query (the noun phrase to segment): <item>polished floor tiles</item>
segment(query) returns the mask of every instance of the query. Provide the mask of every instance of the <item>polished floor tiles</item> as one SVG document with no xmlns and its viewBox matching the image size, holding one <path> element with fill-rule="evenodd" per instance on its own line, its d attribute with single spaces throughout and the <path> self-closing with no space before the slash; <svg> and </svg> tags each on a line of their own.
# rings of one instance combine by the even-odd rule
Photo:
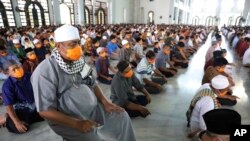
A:
<svg viewBox="0 0 250 141">
<path fill-rule="evenodd" d="M 161 94 L 152 96 L 152 103 L 147 107 L 151 110 L 151 115 L 144 119 L 142 118 L 137 118 L 131 120 L 133 124 L 135 133 L 138 141 L 189 141 L 186 137 L 187 130 L 186 125 L 186 120 L 185 113 L 193 96 L 198 88 L 200 87 L 201 81 L 203 74 L 203 69 L 205 58 L 205 54 L 211 42 L 209 37 L 207 41 L 190 60 L 189 69 L 179 69 L 178 75 L 173 78 L 170 78 L 167 85 L 165 85 L 165 90 Z M 233 77 L 236 83 L 236 85 L 233 90 L 236 95 L 240 97 L 237 105 L 233 108 L 239 112 L 242 116 L 243 124 L 250 124 L 250 105 L 249 101 L 250 85 L 250 77 L 249 69 L 242 67 L 239 59 L 235 56 L 233 52 L 228 49 L 227 59 L 231 62 L 238 64 L 237 66 L 233 68 Z M 42 122 L 31 126 L 31 130 L 27 133 L 22 135 L 16 135 L 8 133 L 6 129 L 0 129 L 0 141 L 62 141 L 62 138 L 58 136 L 47 126 L 46 122 Z M 100 84 L 106 96 L 109 97 L 110 93 L 109 86 Z M 223 41 L 222 48 L 228 48 L 227 42 Z M 0 107 L 0 113 L 4 111 L 4 107 Z"/>
</svg>

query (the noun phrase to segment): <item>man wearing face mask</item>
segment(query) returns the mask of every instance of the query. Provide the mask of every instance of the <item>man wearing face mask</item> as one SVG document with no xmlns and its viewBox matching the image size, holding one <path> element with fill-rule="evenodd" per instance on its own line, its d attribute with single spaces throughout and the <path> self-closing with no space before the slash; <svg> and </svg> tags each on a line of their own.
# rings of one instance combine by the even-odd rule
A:
<svg viewBox="0 0 250 141">
<path fill-rule="evenodd" d="M 197 133 L 203 130 L 206 130 L 206 126 L 204 121 L 202 117 L 205 113 L 211 110 L 219 108 L 221 106 L 217 99 L 218 96 L 226 90 L 229 86 L 229 83 L 228 78 L 222 75 L 218 75 L 212 79 L 211 83 L 207 83 L 201 86 L 194 97 L 193 98 L 191 102 L 188 110 L 186 114 L 188 123 L 188 125 L 186 126 L 190 127 L 191 131 L 188 136 L 189 138 L 193 138 Z"/>
<path fill-rule="evenodd" d="M 96 84 L 92 75 L 92 69 L 87 64 L 82 57 L 83 53 L 80 44 L 79 30 L 71 25 L 63 25 L 55 30 L 55 35 L 56 47 L 53 51 L 51 56 L 40 64 L 33 73 L 31 81 L 33 86 L 35 100 L 39 114 L 48 121 L 49 126 L 59 135 L 65 139 L 71 141 L 101 141 L 105 140 L 120 141 L 136 141 L 130 119 L 125 111 L 121 108 L 110 102 L 106 99 L 98 85 Z"/>
<path fill-rule="evenodd" d="M 20 60 L 24 59 L 26 54 L 25 53 L 24 49 L 21 45 L 19 39 L 14 39 L 13 42 L 13 47 L 11 48 L 12 50 Z"/>
<path fill-rule="evenodd" d="M 38 65 L 39 64 L 38 59 L 33 49 L 32 48 L 29 48 L 25 49 L 26 54 L 26 58 L 24 62 L 23 63 L 23 68 L 25 72 L 28 72 L 33 73 L 36 68 Z"/>
<path fill-rule="evenodd" d="M 126 110 L 130 117 L 135 117 L 140 116 L 145 117 L 149 115 L 150 113 L 146 107 L 145 106 L 151 102 L 151 98 L 149 94 L 145 88 L 143 86 L 138 79 L 134 74 L 133 71 L 129 65 L 129 63 L 125 61 L 120 61 L 117 66 L 118 70 L 119 70 L 114 77 L 111 84 L 111 95 L 110 100 L 111 98 L 112 102 L 122 107 Z M 134 87 L 139 91 L 143 93 L 145 95 L 140 95 L 136 96 L 133 91 L 132 87 Z"/>
<path fill-rule="evenodd" d="M 5 71 L 7 71 L 9 75 L 9 76 L 4 83 L 2 88 L 3 92 L 3 100 L 6 107 L 7 114 L 5 117 L 5 121 L 2 121 L 2 124 L 6 124 L 7 129 L 11 132 L 16 133 L 24 133 L 28 131 L 29 130 L 29 126 L 33 123 L 38 122 L 43 120 L 39 115 L 36 110 L 32 86 L 30 80 L 31 74 L 29 73 L 25 73 L 21 65 L 15 61 L 14 60 L 10 60 L 6 62 L 3 64 Z"/>
<path fill-rule="evenodd" d="M 42 44 L 40 40 L 36 39 L 33 41 L 33 42 L 35 46 L 34 51 L 37 56 L 38 60 L 39 63 L 43 61 L 46 57 L 47 53 L 48 55 L 49 53 L 46 49 Z"/>
</svg>

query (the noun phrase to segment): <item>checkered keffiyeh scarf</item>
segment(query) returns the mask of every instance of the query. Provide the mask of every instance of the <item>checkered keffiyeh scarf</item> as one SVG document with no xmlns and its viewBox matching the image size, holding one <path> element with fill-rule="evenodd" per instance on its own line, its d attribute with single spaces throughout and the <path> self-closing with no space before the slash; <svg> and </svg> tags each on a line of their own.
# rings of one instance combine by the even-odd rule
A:
<svg viewBox="0 0 250 141">
<path fill-rule="evenodd" d="M 59 53 L 58 49 L 56 47 L 53 51 L 51 56 L 55 57 L 56 61 L 62 70 L 63 70 L 67 73 L 70 74 L 74 74 L 78 73 L 82 71 L 85 63 L 83 59 L 81 58 L 80 60 L 72 62 L 73 63 L 68 64 L 65 62 L 64 61 Z"/>
</svg>

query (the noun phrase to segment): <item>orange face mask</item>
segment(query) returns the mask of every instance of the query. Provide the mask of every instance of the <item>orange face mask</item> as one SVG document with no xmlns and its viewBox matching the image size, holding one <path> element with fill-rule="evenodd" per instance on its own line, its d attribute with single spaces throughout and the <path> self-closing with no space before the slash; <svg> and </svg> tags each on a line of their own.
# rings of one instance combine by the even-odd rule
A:
<svg viewBox="0 0 250 141">
<path fill-rule="evenodd" d="M 106 58 L 106 53 L 104 52 L 99 55 L 104 58 L 105 56 Z"/>
<path fill-rule="evenodd" d="M 128 49 L 129 47 L 130 49 L 130 45 L 128 44 L 124 47 Z"/>
<path fill-rule="evenodd" d="M 41 48 L 42 46 L 41 42 L 40 44 L 39 42 L 37 45 L 36 43 L 36 48 Z"/>
<path fill-rule="evenodd" d="M 223 73 L 225 69 L 226 68 L 220 68 L 217 70 L 221 73 Z"/>
<path fill-rule="evenodd" d="M 37 58 L 36 54 L 31 54 L 29 57 L 30 60 L 35 60 Z"/>
<path fill-rule="evenodd" d="M 67 49 L 66 55 L 70 60 L 75 61 L 79 60 L 80 59 L 82 54 L 82 50 L 80 46 L 70 49 Z"/>
<path fill-rule="evenodd" d="M 122 75 L 126 78 L 131 78 L 133 75 L 133 71 L 131 70 L 125 74 Z"/>
<path fill-rule="evenodd" d="M 148 61 L 150 64 L 154 64 L 155 63 L 155 59 L 148 59 Z"/>
<path fill-rule="evenodd" d="M 22 46 L 19 44 L 13 45 L 17 48 L 20 48 Z"/>
<path fill-rule="evenodd" d="M 3 52 L 2 54 L 1 52 L 1 56 L 7 56 L 7 52 Z"/>
<path fill-rule="evenodd" d="M 24 72 L 23 68 L 18 68 L 15 72 L 13 76 L 13 77 L 18 78 L 22 78 L 24 74 Z"/>
</svg>

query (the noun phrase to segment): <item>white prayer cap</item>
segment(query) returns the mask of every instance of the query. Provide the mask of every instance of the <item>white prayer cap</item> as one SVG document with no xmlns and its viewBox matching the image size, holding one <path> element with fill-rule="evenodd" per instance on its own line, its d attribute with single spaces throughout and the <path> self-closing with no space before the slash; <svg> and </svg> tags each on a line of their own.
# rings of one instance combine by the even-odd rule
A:
<svg viewBox="0 0 250 141">
<path fill-rule="evenodd" d="M 122 40 L 122 45 L 125 45 L 129 42 L 127 40 Z"/>
<path fill-rule="evenodd" d="M 74 27 L 71 25 L 64 25 L 56 29 L 54 33 L 55 33 L 55 41 L 58 42 L 63 42 L 73 40 L 80 39 L 79 34 L 79 33 L 78 29 Z"/>
<path fill-rule="evenodd" d="M 19 44 L 20 43 L 19 39 L 13 39 L 13 44 Z"/>
<path fill-rule="evenodd" d="M 155 34 L 159 33 L 157 32 L 159 31 L 154 31 Z"/>
<path fill-rule="evenodd" d="M 147 36 L 151 36 L 151 33 L 149 32 L 148 31 Z"/>
<path fill-rule="evenodd" d="M 102 39 L 106 40 L 107 38 L 107 36 L 102 36 Z"/>
<path fill-rule="evenodd" d="M 86 34 L 81 35 L 86 39 L 87 37 L 88 39 L 88 35 Z"/>
<path fill-rule="evenodd" d="M 222 75 L 218 75 L 214 77 L 211 81 L 212 87 L 216 89 L 220 89 L 218 90 L 223 89 L 224 89 L 228 87 L 229 86 L 229 82 L 227 77 Z"/>
<path fill-rule="evenodd" d="M 37 39 L 34 39 L 33 43 L 36 44 L 41 41 Z"/>
<path fill-rule="evenodd" d="M 96 51 L 98 55 L 104 48 L 105 47 L 98 47 Z"/>
</svg>

